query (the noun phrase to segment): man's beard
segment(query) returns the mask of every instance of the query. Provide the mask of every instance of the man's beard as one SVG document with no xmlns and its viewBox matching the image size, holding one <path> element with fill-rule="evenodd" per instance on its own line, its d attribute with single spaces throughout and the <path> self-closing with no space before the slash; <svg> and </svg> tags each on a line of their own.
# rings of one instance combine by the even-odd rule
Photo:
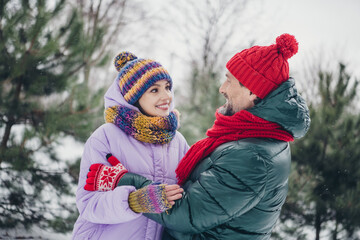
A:
<svg viewBox="0 0 360 240">
<path fill-rule="evenodd" d="M 232 104 L 230 104 L 227 100 L 226 104 L 225 104 L 219 108 L 218 112 L 221 114 L 225 115 L 226 116 L 231 116 L 235 114 L 235 112 L 232 106 Z"/>
</svg>

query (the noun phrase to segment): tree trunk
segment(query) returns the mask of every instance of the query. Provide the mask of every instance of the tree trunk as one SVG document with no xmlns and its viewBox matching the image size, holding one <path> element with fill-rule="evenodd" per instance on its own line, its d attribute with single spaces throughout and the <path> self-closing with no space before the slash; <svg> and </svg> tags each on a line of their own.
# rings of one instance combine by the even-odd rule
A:
<svg viewBox="0 0 360 240">
<path fill-rule="evenodd" d="M 7 143 L 9 139 L 11 131 L 12 126 L 15 124 L 15 120 L 14 116 L 10 113 L 8 117 L 8 121 L 7 121 L 4 133 L 0 147 L 0 151 L 2 154 L 5 150 L 7 146 Z M 19 102 L 20 94 L 22 86 L 20 79 L 13 79 L 14 82 L 18 81 L 15 91 L 12 106 L 15 107 L 17 106 Z M 1 160 L 0 158 L 0 162 L 1 164 Z"/>
<path fill-rule="evenodd" d="M 316 206 L 315 224 L 316 233 L 315 240 L 320 240 L 321 223 L 321 215 L 319 207 L 319 203 L 317 203 Z"/>
<path fill-rule="evenodd" d="M 2 139 L 1 146 L 1 151 L 4 151 L 7 145 L 8 140 L 9 140 L 11 129 L 14 123 L 14 120 L 13 119 L 9 119 L 7 123 L 6 124 L 5 131 Z M 1 164 L 1 160 L 0 158 L 0 162 Z"/>
<path fill-rule="evenodd" d="M 335 228 L 332 235 L 332 240 L 337 240 L 338 226 L 338 221 L 336 216 L 336 219 Z"/>
</svg>

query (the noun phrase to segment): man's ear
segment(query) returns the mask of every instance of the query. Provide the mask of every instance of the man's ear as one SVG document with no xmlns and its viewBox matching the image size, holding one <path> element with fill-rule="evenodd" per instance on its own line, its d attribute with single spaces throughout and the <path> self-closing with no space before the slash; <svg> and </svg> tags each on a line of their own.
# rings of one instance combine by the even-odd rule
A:
<svg viewBox="0 0 360 240">
<path fill-rule="evenodd" d="M 249 100 L 253 102 L 257 97 L 254 93 L 250 92 L 249 99 Z"/>
</svg>

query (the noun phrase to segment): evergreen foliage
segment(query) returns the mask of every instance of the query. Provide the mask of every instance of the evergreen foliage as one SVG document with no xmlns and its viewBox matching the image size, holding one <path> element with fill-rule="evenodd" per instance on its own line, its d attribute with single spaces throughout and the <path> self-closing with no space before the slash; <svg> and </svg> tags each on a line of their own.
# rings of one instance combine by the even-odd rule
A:
<svg viewBox="0 0 360 240">
<path fill-rule="evenodd" d="M 77 213 L 74 202 L 67 199 L 74 199 L 73 183 L 77 183 L 78 169 L 79 162 L 66 164 L 59 159 L 56 148 L 61 140 L 68 136 L 80 141 L 85 141 L 95 127 L 97 116 L 102 116 L 98 107 L 103 96 L 104 89 L 90 91 L 86 77 L 79 78 L 79 71 L 88 68 L 90 59 L 102 41 L 106 28 L 98 24 L 90 37 L 84 25 L 82 16 L 75 7 L 69 10 L 65 0 L 54 1 L 32 0 L 13 1 L 5 0 L 0 2 L 0 144 L 0 229 L 10 229 L 22 225 L 29 229 L 34 224 L 42 228 L 52 227 L 55 231 L 66 232 L 72 229 Z"/>
<path fill-rule="evenodd" d="M 288 229 L 290 234 L 294 234 L 294 230 L 310 226 L 314 228 L 315 240 L 320 239 L 320 232 L 330 233 L 330 239 L 356 239 L 355 232 L 360 228 L 360 206 L 359 202 L 360 190 L 360 151 L 359 147 L 360 141 L 360 114 L 353 111 L 352 105 L 357 93 L 358 81 L 347 72 L 346 66 L 340 63 L 338 74 L 327 71 L 319 71 L 317 80 L 319 93 L 320 100 L 319 104 L 310 105 L 311 117 L 311 127 L 306 137 L 295 142 L 292 147 L 293 165 L 292 174 L 290 178 L 289 194 L 281 216 L 282 221 L 291 220 L 295 226 Z M 298 231 L 299 236 L 304 236 L 304 232 Z"/>
</svg>

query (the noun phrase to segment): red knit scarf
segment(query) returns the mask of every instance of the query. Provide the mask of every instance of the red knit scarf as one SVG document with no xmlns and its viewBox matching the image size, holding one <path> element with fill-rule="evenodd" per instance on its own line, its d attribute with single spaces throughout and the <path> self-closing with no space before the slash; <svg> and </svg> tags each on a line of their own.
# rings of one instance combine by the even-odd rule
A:
<svg viewBox="0 0 360 240">
<path fill-rule="evenodd" d="M 226 116 L 217 112 L 216 110 L 216 119 L 212 128 L 208 129 L 206 134 L 208 137 L 197 142 L 193 145 L 191 147 L 180 162 L 175 172 L 176 172 L 179 185 L 183 185 L 198 162 L 209 155 L 219 146 L 224 143 L 245 138 L 271 138 L 288 142 L 293 140 L 293 136 L 289 133 L 283 130 L 281 126 L 275 123 L 267 121 L 261 118 L 256 116 L 245 110 L 242 110 L 231 116 Z"/>
</svg>

